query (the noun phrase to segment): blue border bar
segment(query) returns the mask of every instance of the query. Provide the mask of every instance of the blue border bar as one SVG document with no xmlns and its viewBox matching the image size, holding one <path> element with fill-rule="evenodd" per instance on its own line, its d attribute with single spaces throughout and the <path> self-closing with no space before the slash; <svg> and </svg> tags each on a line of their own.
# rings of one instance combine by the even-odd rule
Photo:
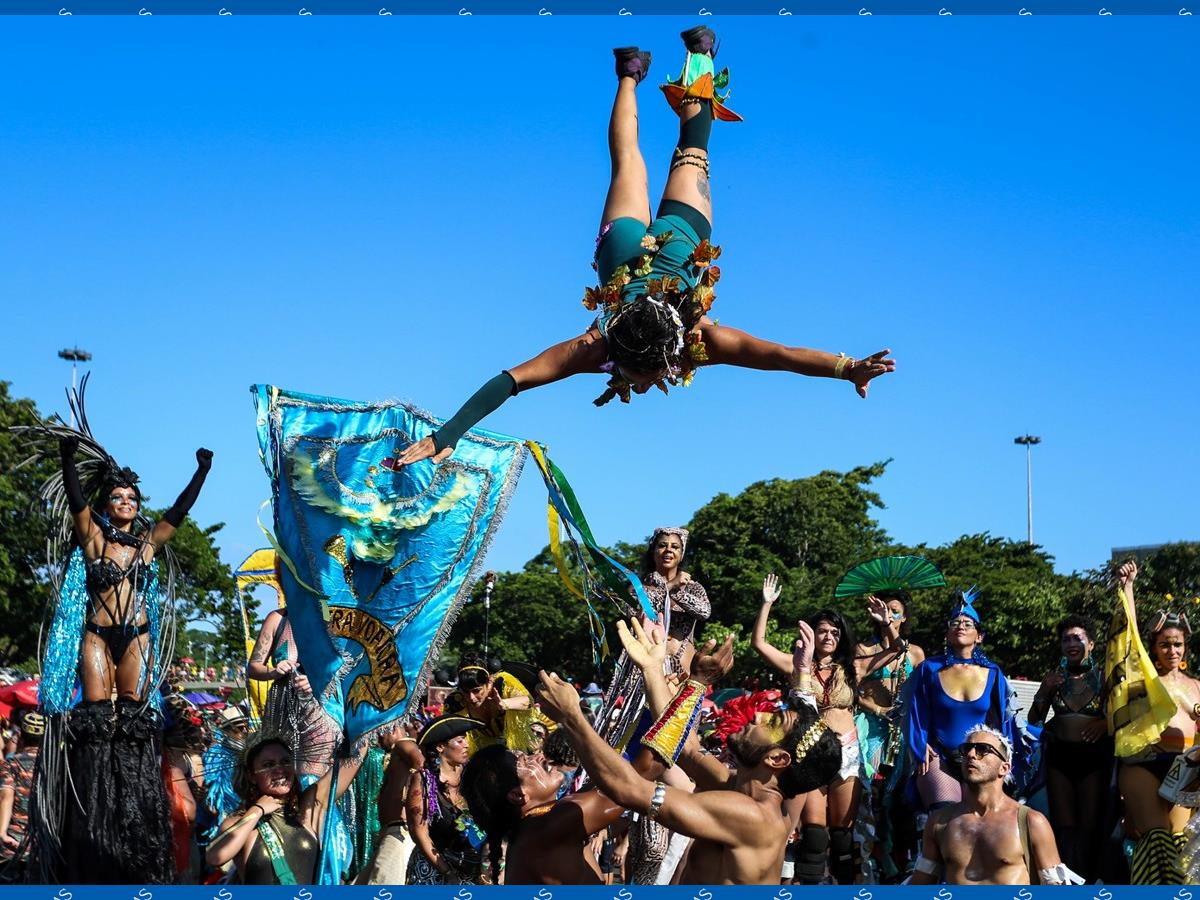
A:
<svg viewBox="0 0 1200 900">
<path fill-rule="evenodd" d="M 519 17 L 645 15 L 725 16 L 894 15 L 1011 16 L 1063 15 L 1086 16 L 1165 15 L 1187 18 L 1200 13 L 1200 0 L 716 0 L 707 3 L 703 0 L 0 0 L 0 15 L 63 16 L 375 16 L 514 16 Z"/>
</svg>

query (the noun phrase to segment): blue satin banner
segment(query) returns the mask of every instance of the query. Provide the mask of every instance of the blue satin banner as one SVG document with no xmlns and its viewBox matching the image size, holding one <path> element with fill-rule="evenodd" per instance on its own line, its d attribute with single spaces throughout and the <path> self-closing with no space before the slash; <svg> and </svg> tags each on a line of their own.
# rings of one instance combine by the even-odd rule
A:
<svg viewBox="0 0 1200 900">
<path fill-rule="evenodd" d="M 520 440 L 475 429 L 463 436 L 450 460 L 436 466 L 426 461 L 395 471 L 391 464 L 408 445 L 434 432 L 442 423 L 425 413 L 401 402 L 362 403 L 284 391 L 269 385 L 253 386 L 261 457 L 272 486 L 275 540 L 283 562 L 282 581 L 292 627 L 304 671 L 327 712 L 343 726 L 350 740 L 404 714 L 423 692 L 430 668 L 475 580 L 521 470 L 525 452 Z"/>
</svg>

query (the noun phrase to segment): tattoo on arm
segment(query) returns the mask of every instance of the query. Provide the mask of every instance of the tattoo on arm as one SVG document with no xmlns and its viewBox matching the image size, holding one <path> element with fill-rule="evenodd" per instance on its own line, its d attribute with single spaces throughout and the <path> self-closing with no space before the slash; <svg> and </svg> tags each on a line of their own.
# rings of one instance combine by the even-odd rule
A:
<svg viewBox="0 0 1200 900">
<path fill-rule="evenodd" d="M 697 189 L 706 202 L 711 202 L 710 194 L 709 181 L 706 175 L 702 174 L 697 177 Z"/>
</svg>

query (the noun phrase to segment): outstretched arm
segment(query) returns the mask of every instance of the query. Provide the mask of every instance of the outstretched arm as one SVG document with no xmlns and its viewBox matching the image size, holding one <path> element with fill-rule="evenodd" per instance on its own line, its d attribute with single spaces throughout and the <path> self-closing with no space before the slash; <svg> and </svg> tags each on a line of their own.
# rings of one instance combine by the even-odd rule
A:
<svg viewBox="0 0 1200 900">
<path fill-rule="evenodd" d="M 334 762 L 319 780 L 308 787 L 301 796 L 301 814 L 307 826 L 317 835 L 322 834 L 326 813 L 329 807 L 331 790 L 335 773 L 337 778 L 336 792 L 332 799 L 335 803 L 348 789 L 358 773 L 369 748 L 366 741 L 362 740 L 352 756 Z"/>
<path fill-rule="evenodd" d="M 808 348 L 792 347 L 758 338 L 743 331 L 709 322 L 703 322 L 699 327 L 708 355 L 708 364 L 723 364 L 762 370 L 789 371 L 808 376 L 844 379 L 852 382 L 860 396 L 866 398 L 870 380 L 895 370 L 895 361 L 887 358 L 890 350 L 881 350 L 863 359 L 857 359 Z"/>
<path fill-rule="evenodd" d="M 197 469 L 192 478 L 174 504 L 164 515 L 151 532 L 151 541 L 155 548 L 161 548 L 171 539 L 194 504 L 204 483 L 210 469 L 213 455 L 211 450 L 201 448 L 196 451 Z"/>
<path fill-rule="evenodd" d="M 95 529 L 92 522 L 91 511 L 83 495 L 74 461 L 74 457 L 78 447 L 78 439 L 73 436 L 60 439 L 59 445 L 63 476 L 64 488 L 68 503 L 68 507 L 73 519 L 75 533 L 80 544 L 86 547 Z"/>
<path fill-rule="evenodd" d="M 260 631 L 246 668 L 247 679 L 259 681 L 276 681 L 286 676 L 294 667 L 290 660 L 284 660 L 277 666 L 271 665 L 268 660 L 275 643 L 277 631 L 282 621 L 282 614 L 274 609 L 267 616 Z"/>
<path fill-rule="evenodd" d="M 582 335 L 552 346 L 531 359 L 493 378 L 482 387 L 434 434 L 410 445 L 396 461 L 397 468 L 431 457 L 436 464 L 450 456 L 456 443 L 463 434 L 519 391 L 538 387 L 581 373 L 598 371 L 608 355 L 606 343 L 596 330 L 590 330 Z"/>
<path fill-rule="evenodd" d="M 753 648 L 770 665 L 784 674 L 791 675 L 793 670 L 792 656 L 776 648 L 767 641 L 766 636 L 767 623 L 774 603 L 779 597 L 781 592 L 777 578 L 772 572 L 764 579 L 762 593 L 763 601 L 752 631 L 751 644 Z"/>
</svg>

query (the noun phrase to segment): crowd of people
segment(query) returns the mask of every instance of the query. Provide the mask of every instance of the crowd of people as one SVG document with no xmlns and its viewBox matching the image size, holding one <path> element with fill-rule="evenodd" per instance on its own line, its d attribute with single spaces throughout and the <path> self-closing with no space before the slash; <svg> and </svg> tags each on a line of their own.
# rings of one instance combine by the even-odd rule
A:
<svg viewBox="0 0 1200 900">
<path fill-rule="evenodd" d="M 593 682 L 582 689 L 528 665 L 464 653 L 447 687 L 433 687 L 411 713 L 348 750 L 312 694 L 283 608 L 268 615 L 247 665 L 246 679 L 270 685 L 264 710 L 231 703 L 200 708 L 164 686 L 158 728 L 145 733 L 145 751 L 124 757 L 134 774 L 152 766 L 156 785 L 126 777 L 101 798 L 143 812 L 157 832 L 136 853 L 163 853 L 161 867 L 133 880 L 175 882 L 422 884 L 685 883 L 1175 883 L 1197 877 L 1192 783 L 1200 767 L 1192 752 L 1200 710 L 1200 684 L 1186 672 L 1189 625 L 1184 615 L 1159 614 L 1145 642 L 1158 680 L 1176 707 L 1169 724 L 1137 755 L 1116 755 L 1104 671 L 1095 661 L 1097 628 L 1077 615 L 1056 626 L 1062 663 L 1045 677 L 1023 716 L 1004 673 L 987 658 L 979 594 L 960 591 L 947 619 L 944 646 L 935 652 L 912 645 L 909 591 L 877 589 L 863 599 L 874 633 L 858 641 L 844 612 L 828 607 L 796 623 L 790 653 L 768 642 L 769 623 L 784 586 L 767 573 L 750 644 L 762 663 L 758 689 L 714 691 L 733 667 L 732 637 L 720 648 L 695 642 L 708 609 L 706 592 L 683 568 L 688 535 L 682 528 L 656 530 L 640 573 L 661 617 L 618 624 L 623 649 L 607 692 Z M 80 824 L 53 862 L 31 819 L 51 713 L 31 705 L 13 709 L 0 778 L 0 855 L 6 880 L 97 880 L 72 862 L 105 851 L 113 860 L 101 878 L 122 879 L 122 847 Z M 1119 568 L 1120 588 L 1132 609 L 1136 565 Z M 84 799 L 67 816 L 84 814 Z M 118 799 L 121 788 L 141 797 Z"/>
<path fill-rule="evenodd" d="M 77 393 L 77 426 L 49 422 L 39 433 L 57 448 L 60 469 L 40 497 L 61 523 L 51 540 L 56 595 L 36 701 L 11 706 L 0 773 L 0 880 L 40 883 L 701 884 L 947 883 L 964 884 L 1176 883 L 1200 878 L 1199 758 L 1200 684 L 1186 669 L 1191 628 L 1185 616 L 1163 611 L 1142 642 L 1136 633 L 1135 564 L 1120 567 L 1121 608 L 1133 632 L 1122 653 L 1146 658 L 1143 669 L 1096 664 L 1097 625 L 1072 615 L 1056 626 L 1061 658 L 1023 714 L 1005 672 L 987 657 L 980 593 L 960 590 L 947 616 L 942 647 L 912 644 L 911 592 L 931 584 L 881 576 L 795 624 L 782 648 L 769 640 L 772 615 L 786 585 L 766 571 L 751 643 L 763 674 L 755 690 L 717 690 L 734 666 L 733 640 L 701 641 L 712 608 L 707 590 L 686 572 L 687 530 L 660 527 L 648 543 L 640 574 L 651 615 L 617 623 L 623 649 L 606 684 L 580 688 L 528 660 L 495 660 L 468 650 L 447 683 L 405 700 L 393 720 L 351 745 L 314 692 L 285 606 L 268 614 L 244 670 L 247 685 L 266 685 L 265 702 L 194 705 L 172 684 L 202 674 L 191 660 L 173 659 L 173 537 L 206 482 L 213 453 L 198 449 L 195 472 L 176 502 L 155 522 L 144 516 L 138 476 L 115 462 L 91 434 Z M 682 34 L 687 53 L 682 74 L 663 87 L 681 122 L 663 201 L 652 221 L 637 133 L 636 89 L 648 72 L 651 55 L 631 46 L 615 50 L 618 87 L 609 129 L 613 174 L 595 254 L 602 283 L 584 301 L 600 315 L 588 331 L 493 379 L 436 433 L 407 447 L 394 466 L 448 459 L 462 433 L 517 392 L 588 371 L 612 375 L 602 401 L 689 380 L 699 365 L 721 363 L 848 380 L 864 398 L 872 380 L 895 369 L 887 350 L 859 359 L 767 342 L 709 320 L 719 249 L 711 245 L 708 140 L 713 119 L 737 120 L 719 95 L 728 73 L 715 71 L 716 35 L 700 26 Z M 856 638 L 845 597 L 864 603 L 872 634 Z M 930 564 L 906 556 L 903 565 L 930 576 Z"/>
</svg>

